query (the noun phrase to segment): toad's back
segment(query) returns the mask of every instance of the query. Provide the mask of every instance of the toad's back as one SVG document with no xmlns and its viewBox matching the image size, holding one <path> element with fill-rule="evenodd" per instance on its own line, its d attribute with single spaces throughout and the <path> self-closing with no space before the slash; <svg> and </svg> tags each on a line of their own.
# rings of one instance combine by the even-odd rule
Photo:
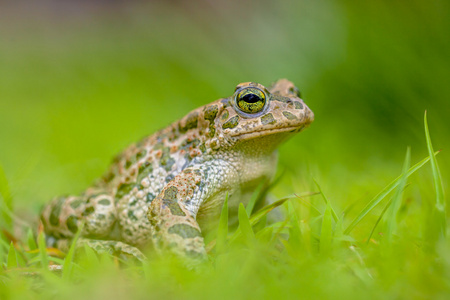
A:
<svg viewBox="0 0 450 300">
<path fill-rule="evenodd" d="M 275 169 L 276 161 L 275 151 L 280 143 L 313 122 L 313 114 L 300 98 L 298 91 L 292 83 L 286 80 L 279 80 L 268 91 L 264 86 L 254 83 L 243 83 L 237 86 L 233 97 L 221 99 L 192 111 L 179 121 L 131 146 L 116 158 L 108 173 L 95 185 L 85 191 L 82 195 L 57 198 L 43 210 L 42 218 L 47 234 L 55 238 L 58 247 L 63 248 L 84 222 L 82 235 L 87 243 L 96 248 L 105 247 L 136 255 L 136 250 L 132 246 L 142 247 L 152 240 L 157 249 L 168 249 L 177 254 L 202 257 L 206 254 L 198 221 L 214 219 L 220 209 L 227 191 L 230 196 L 230 206 L 236 208 L 240 201 L 244 201 L 261 179 L 271 177 Z"/>
</svg>

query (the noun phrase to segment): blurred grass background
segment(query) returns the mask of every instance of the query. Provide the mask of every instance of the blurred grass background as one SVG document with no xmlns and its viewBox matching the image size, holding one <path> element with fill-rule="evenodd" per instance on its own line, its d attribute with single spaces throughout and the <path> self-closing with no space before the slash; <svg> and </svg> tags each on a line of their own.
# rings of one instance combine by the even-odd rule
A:
<svg viewBox="0 0 450 300">
<path fill-rule="evenodd" d="M 446 189 L 450 166 L 449 155 L 450 117 L 450 2 L 442 0 L 422 1 L 375 1 L 365 2 L 329 0 L 309 1 L 284 0 L 280 1 L 69 1 L 2 2 L 0 12 L 0 159 L 13 196 L 15 210 L 22 215 L 36 216 L 41 206 L 55 195 L 80 192 L 104 171 L 114 155 L 131 143 L 182 117 L 190 110 L 221 97 L 230 96 L 238 82 L 255 81 L 267 85 L 279 78 L 287 78 L 298 85 L 306 102 L 317 118 L 310 128 L 292 139 L 280 149 L 280 168 L 289 171 L 273 192 L 278 198 L 315 189 L 311 178 L 316 179 L 339 213 L 352 205 L 351 215 L 356 214 L 379 191 L 400 173 L 406 147 L 411 146 L 413 163 L 427 156 L 423 125 L 423 114 L 427 109 L 431 135 L 435 150 L 444 149 L 438 158 Z M 413 177 L 405 199 L 417 205 L 409 208 L 412 217 L 404 225 L 413 227 L 421 204 L 434 195 L 430 168 L 426 166 Z M 365 238 L 379 215 L 373 213 L 355 230 L 357 239 Z"/>
</svg>

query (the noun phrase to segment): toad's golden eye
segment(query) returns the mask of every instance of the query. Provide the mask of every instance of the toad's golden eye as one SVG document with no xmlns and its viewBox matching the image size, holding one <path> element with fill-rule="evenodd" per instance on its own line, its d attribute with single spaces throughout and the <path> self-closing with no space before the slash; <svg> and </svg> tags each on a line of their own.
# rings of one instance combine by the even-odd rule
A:
<svg viewBox="0 0 450 300">
<path fill-rule="evenodd" d="M 249 87 L 250 88 L 245 88 L 240 91 L 236 96 L 236 104 L 239 109 L 243 112 L 252 114 L 260 111 L 264 108 L 266 101 L 266 96 L 264 92 L 257 88 Z"/>
</svg>

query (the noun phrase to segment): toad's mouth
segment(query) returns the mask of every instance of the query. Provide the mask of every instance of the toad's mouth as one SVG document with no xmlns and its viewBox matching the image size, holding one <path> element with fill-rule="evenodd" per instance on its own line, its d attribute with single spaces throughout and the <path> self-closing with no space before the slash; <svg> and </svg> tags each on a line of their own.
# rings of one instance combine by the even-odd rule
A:
<svg viewBox="0 0 450 300">
<path fill-rule="evenodd" d="M 292 126 L 277 128 L 262 129 L 248 132 L 239 133 L 232 135 L 232 137 L 239 138 L 248 138 L 257 137 L 275 134 L 280 133 L 295 133 L 299 132 L 310 125 L 308 124 L 310 123 L 306 123 L 299 126 Z"/>
</svg>

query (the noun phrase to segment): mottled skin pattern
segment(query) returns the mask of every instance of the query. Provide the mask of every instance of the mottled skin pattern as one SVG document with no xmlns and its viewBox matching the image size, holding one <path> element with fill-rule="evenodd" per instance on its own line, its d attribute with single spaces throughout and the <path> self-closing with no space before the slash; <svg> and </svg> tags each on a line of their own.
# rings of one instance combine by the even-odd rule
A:
<svg viewBox="0 0 450 300">
<path fill-rule="evenodd" d="M 229 195 L 230 214 L 236 213 L 239 202 L 246 202 L 260 181 L 270 179 L 274 173 L 276 165 L 276 149 L 280 143 L 309 125 L 314 120 L 314 115 L 301 99 L 297 88 L 289 80 L 281 79 L 268 89 L 257 83 L 243 83 L 238 85 L 233 96 L 221 99 L 194 110 L 177 122 L 131 146 L 118 156 L 105 176 L 81 195 L 56 198 L 44 209 L 41 217 L 47 234 L 56 246 L 64 251 L 83 221 L 82 241 L 95 249 L 127 254 L 143 259 L 139 250 L 150 243 L 160 252 L 169 251 L 177 255 L 199 258 L 206 258 L 202 231 L 217 220 L 227 191 Z"/>
</svg>

